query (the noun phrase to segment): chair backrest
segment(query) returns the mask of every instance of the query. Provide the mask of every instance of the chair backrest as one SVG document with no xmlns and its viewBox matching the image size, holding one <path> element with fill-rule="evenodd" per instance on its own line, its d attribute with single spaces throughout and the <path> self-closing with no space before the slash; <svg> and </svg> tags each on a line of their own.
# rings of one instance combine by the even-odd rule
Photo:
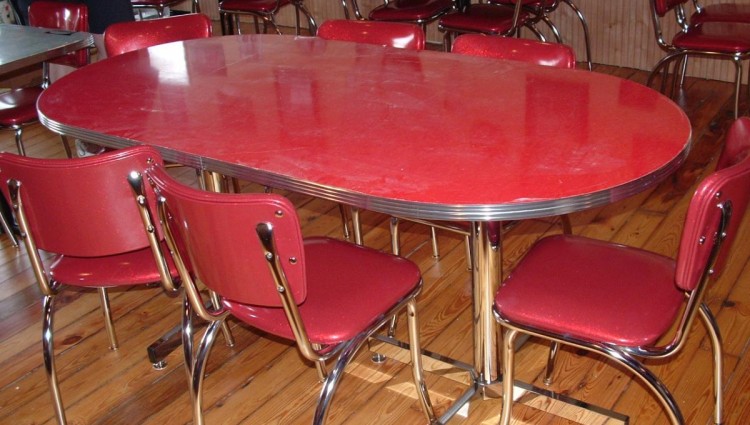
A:
<svg viewBox="0 0 750 425">
<path fill-rule="evenodd" d="M 127 179 L 129 172 L 136 170 L 141 172 L 161 160 L 156 150 L 146 147 L 137 147 L 78 159 L 47 159 L 24 157 L 8 153 L 0 153 L 0 189 L 8 202 L 20 210 L 16 215 L 23 233 L 28 233 L 37 249 L 73 257 L 97 257 L 119 254 L 149 247 L 149 242 L 143 231 L 142 221 Z M 16 196 L 12 193 L 17 189 Z"/>
<path fill-rule="evenodd" d="M 28 13 L 28 20 L 30 26 L 79 32 L 89 32 L 89 15 L 87 6 L 83 3 L 71 3 L 56 1 L 35 1 L 29 6 Z M 61 57 L 50 60 L 49 62 L 77 67 L 81 67 L 89 63 L 89 50 L 85 48 Z"/>
<path fill-rule="evenodd" d="M 425 48 L 426 37 L 420 25 L 410 23 L 378 21 L 344 20 L 334 19 L 325 21 L 318 29 L 317 35 L 323 39 L 373 44 L 415 50 L 421 50 Z"/>
<path fill-rule="evenodd" d="M 231 194 L 210 192 L 194 189 L 174 180 L 160 166 L 146 172 L 147 180 L 153 185 L 159 199 L 159 215 L 166 224 L 165 229 L 168 238 L 172 239 L 182 261 L 188 263 L 195 276 L 207 287 L 224 298 L 240 303 L 261 306 L 282 306 L 276 283 L 272 274 L 256 229 L 258 225 L 270 225 L 285 277 L 295 302 L 300 303 L 306 299 L 305 260 L 301 231 L 296 210 L 289 200 L 276 194 Z"/>
<path fill-rule="evenodd" d="M 457 37 L 453 45 L 452 52 L 462 54 L 526 62 L 541 65 L 563 68 L 574 69 L 576 65 L 575 53 L 571 47 L 564 44 L 543 42 L 509 37 L 489 36 L 481 34 L 464 34 Z"/>
<path fill-rule="evenodd" d="M 114 23 L 107 28 L 104 33 L 104 44 L 108 56 L 113 56 L 132 51 L 170 42 L 210 37 L 212 33 L 212 25 L 210 19 L 205 14 L 195 13 L 161 18 L 138 21 Z"/>
<path fill-rule="evenodd" d="M 722 168 L 719 168 L 701 182 L 692 199 L 688 209 L 677 258 L 676 281 L 677 286 L 686 291 L 691 291 L 699 285 L 704 278 L 704 274 L 710 266 L 712 277 L 718 276 L 725 261 L 725 257 L 737 234 L 740 223 L 745 213 L 750 195 L 750 142 L 747 131 L 750 126 L 750 118 L 741 118 L 739 123 L 735 123 L 736 129 L 728 134 L 722 159 Z M 718 253 L 712 251 L 718 240 L 721 246 Z"/>
</svg>

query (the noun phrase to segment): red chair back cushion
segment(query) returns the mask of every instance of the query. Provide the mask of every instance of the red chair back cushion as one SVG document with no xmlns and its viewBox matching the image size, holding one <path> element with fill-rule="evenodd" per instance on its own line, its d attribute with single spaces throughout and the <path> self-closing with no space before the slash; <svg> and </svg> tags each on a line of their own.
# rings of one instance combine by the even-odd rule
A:
<svg viewBox="0 0 750 425">
<path fill-rule="evenodd" d="M 210 37 L 212 33 L 212 26 L 209 18 L 205 15 L 196 13 L 139 21 L 115 23 L 109 26 L 104 33 L 104 42 L 108 57 L 132 51 L 170 42 Z"/>
</svg>

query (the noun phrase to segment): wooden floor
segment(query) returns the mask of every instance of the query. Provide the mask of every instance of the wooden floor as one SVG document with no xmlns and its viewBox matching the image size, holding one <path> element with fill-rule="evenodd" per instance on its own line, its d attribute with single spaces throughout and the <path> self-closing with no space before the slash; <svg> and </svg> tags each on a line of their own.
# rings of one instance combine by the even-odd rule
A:
<svg viewBox="0 0 750 425">
<path fill-rule="evenodd" d="M 146 357 L 146 347 L 179 321 L 180 299 L 166 297 L 158 288 L 112 291 L 112 306 L 121 347 L 116 351 L 109 350 L 96 292 L 68 291 L 59 296 L 55 327 L 56 357 L 69 424 L 183 424 L 192 422 L 186 378 L 179 351 L 169 355 L 166 370 L 153 370 Z M 209 362 L 205 388 L 206 420 L 210 424 L 310 424 L 319 387 L 314 369 L 302 362 L 296 348 L 231 321 L 237 343 L 232 349 L 217 341 Z M 688 81 L 686 96 L 681 100 L 693 124 L 694 147 L 687 162 L 674 176 L 652 190 L 609 206 L 572 215 L 574 233 L 641 247 L 674 256 L 687 202 L 696 182 L 712 168 L 731 120 L 731 84 L 711 81 Z M 53 412 L 41 355 L 41 298 L 23 249 L 15 249 L 2 237 L 0 263 L 0 424 L 54 424 Z M 404 224 L 402 240 L 404 253 L 421 267 L 426 285 L 419 299 L 423 347 L 469 363 L 472 359 L 470 281 L 461 239 L 451 234 L 440 233 L 441 259 L 432 259 L 426 227 Z M 744 424 L 750 417 L 750 356 L 747 352 L 750 339 L 750 280 L 748 230 L 745 226 L 730 266 L 708 294 L 708 303 L 715 313 L 723 331 L 725 351 L 725 424 Z M 391 358 L 381 364 L 372 363 L 368 350 L 362 352 L 348 371 L 333 402 L 329 424 L 423 424 L 407 366 Z M 628 415 L 633 424 L 662 424 L 667 419 L 653 397 L 624 371 L 592 355 L 565 349 L 559 359 L 553 390 Z M 711 391 L 711 354 L 704 330 L 697 324 L 686 347 L 673 362 L 649 362 L 673 391 L 689 424 L 709 424 L 713 401 Z M 597 419 L 564 409 L 558 412 L 550 399 L 525 396 L 513 409 L 515 423 L 544 424 L 602 423 Z M 287 193 L 299 208 L 304 234 L 342 236 L 336 204 Z M 516 227 L 504 241 L 504 266 L 509 270 L 528 246 L 545 233 L 558 232 L 557 225 L 532 220 Z M 532 339 L 517 354 L 519 379 L 542 386 L 539 378 L 544 368 L 545 346 Z M 442 371 L 427 372 L 427 381 L 436 410 L 441 413 L 466 387 Z M 60 157 L 64 155 L 58 136 L 35 124 L 24 132 L 29 156 Z M 472 402 L 467 416 L 457 415 L 450 424 L 495 424 L 502 406 L 499 398 Z M 388 251 L 387 216 L 366 212 L 364 216 L 365 245 Z M 595 71 L 644 82 L 645 73 L 628 69 L 599 66 Z M 0 133 L 0 149 L 15 152 L 11 132 Z M 190 172 L 181 172 L 186 182 L 192 179 Z"/>
</svg>

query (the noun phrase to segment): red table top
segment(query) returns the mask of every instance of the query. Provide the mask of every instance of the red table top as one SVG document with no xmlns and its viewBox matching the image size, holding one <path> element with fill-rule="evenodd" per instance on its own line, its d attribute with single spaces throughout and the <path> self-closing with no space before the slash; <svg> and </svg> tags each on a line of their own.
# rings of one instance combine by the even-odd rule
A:
<svg viewBox="0 0 750 425">
<path fill-rule="evenodd" d="M 42 123 L 55 131 L 114 147 L 149 143 L 162 151 L 166 159 L 381 212 L 430 219 L 469 220 L 518 219 L 558 214 L 609 203 L 638 192 L 672 173 L 683 160 L 691 143 L 691 124 L 680 108 L 659 93 L 634 82 L 592 72 L 564 70 L 432 51 L 417 52 L 319 39 L 272 35 L 243 35 L 177 42 L 110 58 L 69 74 L 46 90 L 37 103 Z"/>
</svg>

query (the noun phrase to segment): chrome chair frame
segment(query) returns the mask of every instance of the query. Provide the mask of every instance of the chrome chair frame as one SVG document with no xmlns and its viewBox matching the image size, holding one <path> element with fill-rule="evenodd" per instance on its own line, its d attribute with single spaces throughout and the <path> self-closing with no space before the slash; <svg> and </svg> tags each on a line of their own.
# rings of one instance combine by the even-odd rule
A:
<svg viewBox="0 0 750 425">
<path fill-rule="evenodd" d="M 649 75 L 646 85 L 650 87 L 658 73 L 662 73 L 661 91 L 665 92 L 669 70 L 669 65 L 674 62 L 673 81 L 671 92 L 672 97 L 678 86 L 683 87 L 688 58 L 692 56 L 715 58 L 730 60 L 735 65 L 734 94 L 734 119 L 739 118 L 739 104 L 743 70 L 742 61 L 750 58 L 750 50 L 739 53 L 728 53 L 716 51 L 692 50 L 678 48 L 666 40 L 661 25 L 661 17 L 657 11 L 655 0 L 650 0 L 655 35 L 658 46 L 668 54 L 658 61 Z M 691 28 L 683 3 L 674 7 L 676 21 L 683 33 L 689 32 Z M 750 85 L 750 75 L 747 81 Z"/>
<path fill-rule="evenodd" d="M 600 354 L 624 367 L 638 377 L 658 399 L 672 424 L 684 424 L 684 419 L 676 401 L 666 386 L 637 359 L 663 359 L 674 355 L 683 348 L 696 316 L 699 315 L 710 339 L 713 356 L 713 389 L 715 400 L 713 419 L 717 425 L 722 423 L 723 411 L 722 377 L 723 373 L 722 345 L 719 327 L 712 313 L 703 300 L 709 284 L 721 270 L 726 259 L 725 241 L 733 242 L 742 218 L 734 212 L 735 200 L 741 214 L 747 210 L 746 187 L 750 181 L 750 171 L 746 135 L 750 120 L 743 117 L 731 130 L 727 145 L 718 163 L 716 172 L 701 182 L 690 204 L 681 238 L 678 256 L 672 267 L 666 260 L 662 270 L 671 270 L 675 296 L 682 292 L 685 302 L 674 314 L 672 329 L 662 336 L 671 335 L 671 340 L 662 342 L 658 339 L 651 343 L 623 344 L 586 339 L 562 328 L 558 331 L 550 331 L 509 317 L 502 311 L 505 301 L 516 310 L 533 307 L 516 303 L 520 294 L 512 292 L 502 299 L 503 287 L 499 289 L 494 308 L 494 315 L 501 329 L 505 328 L 505 336 L 498 349 L 503 353 L 503 410 L 501 424 L 506 425 L 510 423 L 513 400 L 514 357 L 516 348 L 516 338 L 521 334 L 538 337 L 552 341 L 555 349 L 549 355 L 545 379 L 550 377 L 558 344 L 564 344 Z M 604 253 L 603 249 L 624 249 L 605 242 L 601 247 L 591 246 L 592 252 Z M 531 261 L 544 262 L 553 248 L 561 246 L 547 246 L 546 254 L 541 253 Z M 515 288 L 526 287 L 530 282 L 515 281 Z M 548 272 L 544 272 L 539 276 L 532 275 L 531 279 L 546 279 Z M 559 239 L 552 244 L 580 243 Z M 533 262 L 525 266 L 527 271 L 534 266 Z M 633 335 L 630 339 L 651 337 Z M 607 336 L 614 341 L 619 336 Z M 743 167 L 732 171 L 733 166 Z M 662 279 L 670 279 L 662 274 Z M 588 251 L 579 251 L 581 255 Z"/>
<path fill-rule="evenodd" d="M 438 424 L 425 384 L 419 340 L 419 330 L 415 298 L 422 288 L 421 278 L 415 288 L 379 317 L 378 321 L 350 340 L 331 346 L 321 346 L 310 341 L 291 288 L 283 269 L 276 245 L 273 225 L 261 222 L 256 225 L 256 234 L 262 246 L 267 265 L 277 289 L 284 312 L 291 327 L 300 353 L 315 365 L 322 387 L 312 422 L 317 425 L 325 424 L 330 403 L 345 369 L 363 344 L 395 315 L 405 308 L 407 312 L 413 377 L 421 407 L 429 424 Z M 218 330 L 225 324 L 230 312 L 222 306 L 217 295 L 211 291 L 213 308 L 206 308 L 192 275 L 186 266 L 174 233 L 169 223 L 170 217 L 167 200 L 157 192 L 156 209 L 170 253 L 179 273 L 185 293 L 182 321 L 182 339 L 186 370 L 189 380 L 195 425 L 204 425 L 202 398 L 206 363 Z M 194 327 L 192 321 L 195 315 L 209 324 L 195 351 L 193 347 Z M 145 201 L 145 183 L 142 175 L 133 172 L 129 179 L 138 199 Z M 147 232 L 156 227 L 147 203 L 139 201 L 144 226 Z M 157 243 L 152 244 L 154 255 L 162 258 L 157 262 L 164 262 L 164 254 Z M 332 370 L 327 372 L 325 362 L 337 356 L 337 360 Z M 281 209 L 276 212 L 277 217 L 282 217 L 284 213 Z"/>
<path fill-rule="evenodd" d="M 537 20 L 544 22 L 549 27 L 558 43 L 563 43 L 563 38 L 557 27 L 551 19 L 550 14 L 556 10 L 560 3 L 565 3 L 573 12 L 577 17 L 581 24 L 584 35 L 584 42 L 586 53 L 586 61 L 589 72 L 593 69 L 593 64 L 591 58 L 591 54 L 590 33 L 587 21 L 579 7 L 571 0 L 539 0 L 533 5 L 523 6 L 530 12 L 538 17 Z M 508 4 L 495 0 L 493 1 L 502 4 Z M 509 3 L 513 2 L 510 0 L 505 0 Z"/>
<path fill-rule="evenodd" d="M 535 28 L 533 20 L 527 18 L 521 26 L 521 17 L 522 13 L 528 16 L 528 12 L 524 9 L 521 1 L 517 1 L 513 7 L 513 13 L 512 24 L 505 32 L 499 33 L 492 33 L 487 35 L 500 36 L 517 36 L 522 25 L 531 30 L 540 41 L 546 41 L 544 35 Z M 445 52 L 450 52 L 453 39 L 456 35 L 466 33 L 471 33 L 475 31 L 465 31 L 455 28 L 448 28 L 444 26 L 442 20 L 438 24 L 438 29 L 444 32 L 444 38 L 443 43 Z M 479 6 L 498 7 L 502 7 L 507 8 L 512 6 L 490 3 L 478 3 Z M 462 13 L 461 9 L 459 11 L 453 13 Z"/>
<path fill-rule="evenodd" d="M 219 11 L 222 35 L 230 35 L 234 33 L 233 27 L 237 27 L 237 34 L 241 34 L 240 15 L 248 15 L 253 17 L 255 26 L 256 34 L 261 32 L 259 25 L 258 19 L 263 20 L 263 33 L 267 33 L 267 28 L 270 23 L 276 33 L 281 35 L 282 33 L 277 24 L 275 18 L 276 15 L 285 4 L 281 4 L 281 0 L 276 0 L 276 5 L 272 10 L 267 12 L 225 8 L 223 0 L 219 2 Z M 304 14 L 308 22 L 308 30 L 310 35 L 313 36 L 317 34 L 317 24 L 311 13 L 304 4 L 303 0 L 291 0 L 291 4 L 295 9 L 295 34 L 299 37 L 301 29 L 300 12 Z"/>
<path fill-rule="evenodd" d="M 131 7 L 138 12 L 141 19 L 143 19 L 141 10 L 146 9 L 152 9 L 156 10 L 158 19 L 164 17 L 164 9 L 181 3 L 185 0 L 131 0 Z M 191 13 L 200 13 L 201 11 L 199 0 L 191 0 Z"/>
</svg>

